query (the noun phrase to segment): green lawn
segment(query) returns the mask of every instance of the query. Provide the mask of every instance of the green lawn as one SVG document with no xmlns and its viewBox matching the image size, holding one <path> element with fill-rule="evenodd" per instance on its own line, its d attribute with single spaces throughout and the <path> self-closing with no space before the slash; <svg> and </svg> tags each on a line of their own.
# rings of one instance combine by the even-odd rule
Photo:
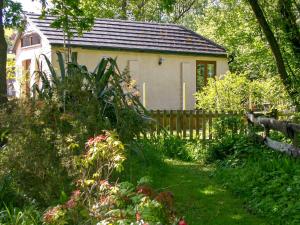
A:
<svg viewBox="0 0 300 225">
<path fill-rule="evenodd" d="M 204 166 L 197 163 L 190 163 L 167 159 L 163 161 L 147 153 L 142 158 L 144 160 L 137 160 L 141 157 L 137 157 L 126 165 L 130 172 L 123 176 L 134 182 L 143 176 L 150 176 L 153 180 L 153 184 L 152 184 L 157 191 L 171 191 L 175 197 L 175 204 L 178 216 L 185 216 L 186 219 L 189 225 L 236 225 L 234 224 L 252 225 L 269 224 L 261 218 L 260 218 L 247 212 L 243 205 L 242 201 L 220 186 L 212 175 L 213 167 L 209 166 Z"/>
</svg>

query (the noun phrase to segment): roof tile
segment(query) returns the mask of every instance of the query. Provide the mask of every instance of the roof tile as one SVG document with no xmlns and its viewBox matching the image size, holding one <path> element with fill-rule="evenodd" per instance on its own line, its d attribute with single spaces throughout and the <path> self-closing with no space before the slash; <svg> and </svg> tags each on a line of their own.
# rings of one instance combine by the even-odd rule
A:
<svg viewBox="0 0 300 225">
<path fill-rule="evenodd" d="M 75 32 L 70 45 L 90 48 L 127 50 L 148 52 L 162 52 L 178 54 L 213 55 L 226 56 L 226 52 L 224 48 L 202 36 L 181 26 L 173 24 L 154 23 L 107 19 L 96 19 L 92 30 L 83 33 L 83 36 L 78 36 Z M 30 21 L 35 24 L 38 29 L 42 32 L 52 45 L 63 45 L 64 41 L 63 32 L 50 26 L 50 25 L 56 17 L 50 16 L 44 19 L 41 19 L 39 14 L 28 13 L 27 16 Z"/>
</svg>

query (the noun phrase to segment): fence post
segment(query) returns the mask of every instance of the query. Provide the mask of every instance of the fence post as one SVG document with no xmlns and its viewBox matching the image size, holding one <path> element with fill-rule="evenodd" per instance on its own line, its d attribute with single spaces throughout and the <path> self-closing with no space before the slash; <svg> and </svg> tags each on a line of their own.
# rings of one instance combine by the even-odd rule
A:
<svg viewBox="0 0 300 225">
<path fill-rule="evenodd" d="M 199 128 L 200 130 L 199 125 L 199 110 L 196 110 L 195 126 L 196 132 L 196 137 L 199 138 Z"/>
<path fill-rule="evenodd" d="M 202 138 L 205 142 L 206 138 L 206 118 L 205 111 L 202 111 Z"/>
<path fill-rule="evenodd" d="M 180 116 L 179 114 L 179 110 L 176 110 L 176 135 L 179 136 L 179 132 L 180 120 L 179 116 Z"/>
<path fill-rule="evenodd" d="M 209 111 L 209 117 L 208 115 L 209 125 L 209 138 L 211 141 L 212 137 L 212 113 L 213 112 Z"/>
<path fill-rule="evenodd" d="M 156 112 L 157 116 L 156 114 L 157 121 L 156 132 L 157 136 L 160 136 L 160 110 L 157 110 Z"/>
<path fill-rule="evenodd" d="M 190 135 L 189 133 L 190 139 L 193 139 L 193 114 L 192 110 L 189 110 L 189 129 Z"/>
<path fill-rule="evenodd" d="M 173 135 L 173 110 L 170 110 L 170 115 L 169 119 L 170 127 L 170 135 Z"/>
<path fill-rule="evenodd" d="M 183 138 L 186 138 L 186 112 L 184 109 L 182 112 L 182 128 Z"/>
</svg>

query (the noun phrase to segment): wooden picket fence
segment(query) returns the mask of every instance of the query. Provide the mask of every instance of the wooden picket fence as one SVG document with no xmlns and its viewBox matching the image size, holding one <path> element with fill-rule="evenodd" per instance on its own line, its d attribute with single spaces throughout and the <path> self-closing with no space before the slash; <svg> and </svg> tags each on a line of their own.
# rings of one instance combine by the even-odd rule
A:
<svg viewBox="0 0 300 225">
<path fill-rule="evenodd" d="M 234 116 L 242 116 L 242 114 L 237 112 L 222 113 L 216 112 L 197 110 L 152 110 L 150 112 L 152 118 L 156 121 L 155 126 L 152 131 L 152 136 L 154 132 L 156 136 L 169 134 L 172 135 L 176 135 L 182 138 L 187 138 L 192 139 L 197 138 L 205 140 L 212 139 L 214 138 L 213 131 L 213 125 L 215 120 L 220 117 L 223 116 L 229 117 Z M 238 131 L 236 127 L 231 128 L 237 132 L 241 132 L 243 131 Z"/>
</svg>

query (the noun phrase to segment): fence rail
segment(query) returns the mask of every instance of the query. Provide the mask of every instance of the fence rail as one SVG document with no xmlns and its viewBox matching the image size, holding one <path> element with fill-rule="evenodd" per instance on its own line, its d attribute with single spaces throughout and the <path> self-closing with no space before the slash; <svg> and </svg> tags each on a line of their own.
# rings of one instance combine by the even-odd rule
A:
<svg viewBox="0 0 300 225">
<path fill-rule="evenodd" d="M 274 118 L 269 118 L 262 116 L 258 116 L 258 118 L 255 114 L 251 113 L 250 112 L 247 116 L 249 123 L 253 125 L 260 126 L 264 128 L 264 132 L 262 138 L 264 143 L 269 147 L 275 150 L 280 151 L 286 153 L 295 157 L 299 157 L 300 155 L 300 143 L 299 139 L 300 129 L 300 125 L 298 124 L 293 123 L 285 121 L 281 121 L 277 120 Z M 280 132 L 292 140 L 292 144 L 289 144 L 273 140 L 270 137 L 270 130 L 274 130 Z"/>
<path fill-rule="evenodd" d="M 242 114 L 237 112 L 231 112 L 227 113 L 221 112 L 216 112 L 197 110 L 152 110 L 150 112 L 153 119 L 157 122 L 155 127 L 153 131 L 158 135 L 162 135 L 167 133 L 172 135 L 176 135 L 183 138 L 191 138 L 189 139 L 198 138 L 202 138 L 203 140 L 214 139 L 213 126 L 216 119 L 222 116 L 230 117 L 239 115 L 242 116 Z M 236 127 L 232 127 L 232 129 L 237 129 Z"/>
</svg>

